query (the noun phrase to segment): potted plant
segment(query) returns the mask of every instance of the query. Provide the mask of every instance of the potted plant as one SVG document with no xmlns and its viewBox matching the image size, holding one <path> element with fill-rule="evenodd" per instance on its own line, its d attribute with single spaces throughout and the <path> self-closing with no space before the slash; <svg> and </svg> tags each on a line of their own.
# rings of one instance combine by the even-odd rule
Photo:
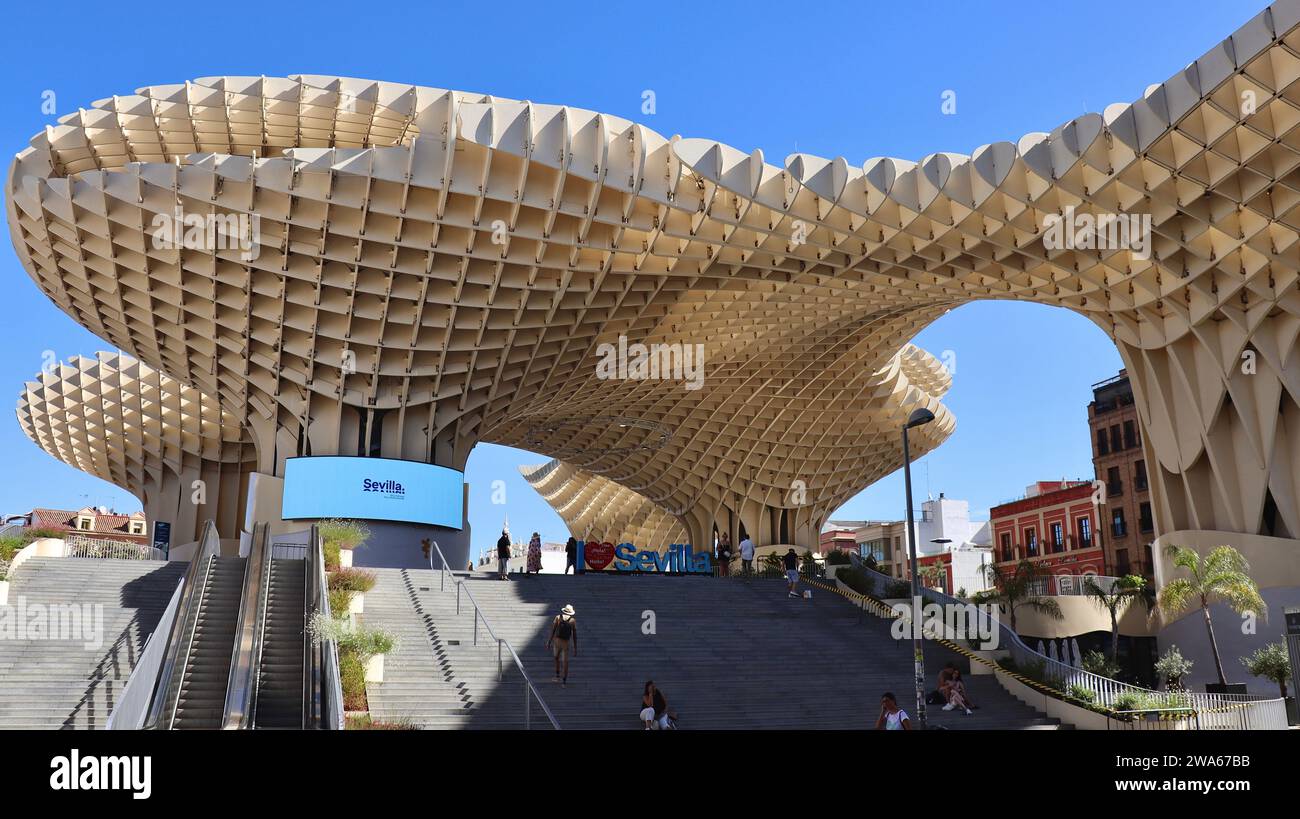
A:
<svg viewBox="0 0 1300 819">
<path fill-rule="evenodd" d="M 376 577 L 374 573 L 358 568 L 341 567 L 328 575 L 328 586 L 331 612 L 338 616 L 353 615 L 364 613 L 364 594 L 374 588 Z"/>
<path fill-rule="evenodd" d="M 1235 548 L 1225 545 L 1217 547 L 1203 557 L 1192 549 L 1171 544 L 1167 550 L 1174 566 L 1187 571 L 1187 576 L 1174 579 L 1161 589 L 1158 600 L 1160 608 L 1171 615 L 1179 614 L 1194 604 L 1200 607 L 1204 620 L 1219 682 L 1206 684 L 1206 693 L 1246 694 L 1246 684 L 1230 685 L 1227 681 L 1215 636 L 1209 605 L 1215 602 L 1223 602 L 1240 615 L 1249 612 L 1261 613 L 1266 617 L 1267 609 L 1255 583 L 1248 575 L 1249 564 Z"/>
<path fill-rule="evenodd" d="M 345 712 L 368 712 L 365 683 L 382 683 L 384 675 L 384 656 L 395 648 L 395 638 L 383 630 L 357 626 L 350 618 L 330 617 L 317 612 L 307 626 L 314 642 L 334 641 L 337 646 Z"/>
<path fill-rule="evenodd" d="M 364 523 L 359 521 L 338 519 L 329 519 L 320 522 L 317 526 L 318 532 L 323 542 L 323 549 L 327 568 L 331 569 L 340 567 L 349 568 L 353 565 L 353 550 L 363 547 L 370 537 L 370 531 Z"/>
<path fill-rule="evenodd" d="M 1172 645 L 1161 656 L 1154 665 L 1155 670 L 1159 678 L 1164 679 L 1167 691 L 1179 691 L 1183 689 L 1182 680 L 1191 670 L 1193 662 L 1184 658 L 1176 645 Z"/>
<path fill-rule="evenodd" d="M 1287 649 L 1283 643 L 1277 642 L 1258 649 L 1248 657 L 1239 658 L 1241 662 L 1252 676 L 1263 678 L 1275 682 L 1279 687 L 1280 694 L 1284 701 L 1289 725 L 1297 724 L 1297 711 L 1295 697 L 1288 696 L 1287 681 L 1291 675 L 1290 663 Z"/>
</svg>

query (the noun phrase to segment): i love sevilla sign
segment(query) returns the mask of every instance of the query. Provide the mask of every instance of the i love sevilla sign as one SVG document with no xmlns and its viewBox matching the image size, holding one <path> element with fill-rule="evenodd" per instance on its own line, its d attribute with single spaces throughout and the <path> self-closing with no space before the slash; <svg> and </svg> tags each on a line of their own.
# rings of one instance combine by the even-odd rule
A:
<svg viewBox="0 0 1300 819">
<path fill-rule="evenodd" d="M 614 544 L 607 542 L 590 541 L 580 544 L 585 565 L 590 571 L 603 571 L 611 565 L 618 571 L 626 571 L 672 573 L 712 573 L 711 555 L 707 552 L 694 552 L 690 544 L 672 544 L 665 551 L 639 550 L 631 543 Z"/>
</svg>

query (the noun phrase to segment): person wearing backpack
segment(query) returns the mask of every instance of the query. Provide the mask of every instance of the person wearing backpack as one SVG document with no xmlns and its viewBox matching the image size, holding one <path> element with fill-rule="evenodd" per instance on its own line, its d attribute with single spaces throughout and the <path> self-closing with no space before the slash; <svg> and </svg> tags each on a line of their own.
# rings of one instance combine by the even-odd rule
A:
<svg viewBox="0 0 1300 819">
<path fill-rule="evenodd" d="M 577 632 L 575 610 L 571 604 L 566 604 L 561 611 L 554 619 L 550 633 L 545 642 L 545 647 L 552 649 L 555 661 L 555 676 L 552 682 L 560 682 L 563 688 L 567 686 L 570 650 L 576 658 L 577 646 Z"/>
</svg>

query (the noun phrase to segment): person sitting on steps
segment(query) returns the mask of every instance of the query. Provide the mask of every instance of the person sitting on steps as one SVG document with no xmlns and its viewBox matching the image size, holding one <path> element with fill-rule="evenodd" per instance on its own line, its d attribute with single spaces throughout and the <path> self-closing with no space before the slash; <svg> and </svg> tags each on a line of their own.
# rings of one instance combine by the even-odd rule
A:
<svg viewBox="0 0 1300 819">
<path fill-rule="evenodd" d="M 959 708 L 963 709 L 967 715 L 971 715 L 973 706 L 970 700 L 959 670 L 954 663 L 949 661 L 939 674 L 938 681 L 939 691 L 947 701 L 942 710 L 949 711 Z"/>
<path fill-rule="evenodd" d="M 666 698 L 652 680 L 646 682 L 643 693 L 642 708 L 640 715 L 645 730 L 666 730 L 675 728 L 675 721 L 668 711 Z"/>
</svg>

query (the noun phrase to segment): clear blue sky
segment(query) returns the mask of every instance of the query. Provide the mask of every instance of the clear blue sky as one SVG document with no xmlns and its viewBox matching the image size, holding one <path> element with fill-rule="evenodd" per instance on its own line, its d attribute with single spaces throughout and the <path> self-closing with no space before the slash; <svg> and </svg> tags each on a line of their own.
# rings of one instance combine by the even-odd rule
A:
<svg viewBox="0 0 1300 819">
<path fill-rule="evenodd" d="M 1182 0 L 1135 3 L 951 2 L 732 4 L 678 2 L 539 5 L 535 3 L 314 3 L 228 13 L 195 9 L 179 14 L 103 4 L 11 5 L 3 14 L 9 35 L 0 56 L 0 147 L 15 153 L 54 118 L 41 113 L 42 93 L 54 91 L 59 115 L 111 94 L 203 76 L 316 73 L 408 82 L 588 108 L 638 120 L 664 134 L 716 138 L 746 151 L 760 147 L 774 164 L 796 150 L 861 161 L 881 154 L 916 160 L 934 151 L 970 152 L 981 144 L 1048 130 L 1081 113 L 1140 97 L 1147 84 L 1165 80 L 1264 8 L 1260 0 Z M 968 499 L 978 514 L 1036 480 L 1091 474 L 1086 412 L 1090 384 L 1115 374 L 1121 362 L 1106 336 L 1090 322 L 1065 310 L 1013 303 L 978 303 L 950 312 L 915 340 L 936 355 L 953 350 L 958 368 L 946 402 L 959 419 L 956 434 L 916 469 L 916 489 Z M 0 323 L 0 395 L 13 394 L 39 370 L 46 349 L 61 359 L 108 348 L 41 296 L 6 243 L 0 254 L 4 309 Z M 11 413 L 0 419 L 0 512 L 101 503 L 134 510 L 139 504 L 125 492 L 55 461 L 28 441 Z M 515 533 L 539 530 L 546 539 L 563 540 L 563 523 L 520 477 L 516 465 L 545 460 L 526 452 L 481 444 L 468 464 L 475 545 L 490 543 L 506 509 Z M 902 478 L 896 473 L 864 491 L 843 507 L 836 517 L 902 517 Z M 492 481 L 506 481 L 506 507 L 490 503 Z M 941 114 L 941 95 L 956 91 L 957 114 Z M 640 114 L 644 90 L 656 92 L 656 114 Z"/>
</svg>

